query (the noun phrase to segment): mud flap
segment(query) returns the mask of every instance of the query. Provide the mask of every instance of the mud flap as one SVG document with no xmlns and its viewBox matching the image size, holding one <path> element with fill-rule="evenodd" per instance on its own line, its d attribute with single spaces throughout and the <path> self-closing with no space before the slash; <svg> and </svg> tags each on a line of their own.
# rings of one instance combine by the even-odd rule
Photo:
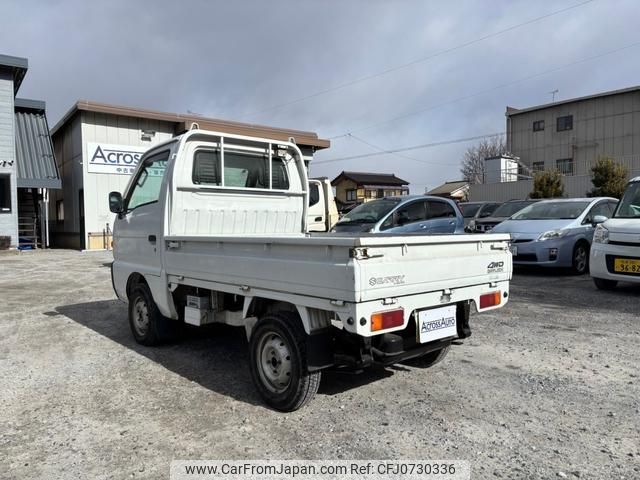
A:
<svg viewBox="0 0 640 480">
<path fill-rule="evenodd" d="M 334 365 L 333 342 L 332 328 L 323 329 L 315 331 L 311 334 L 306 336 L 307 367 L 309 372 L 317 371 Z"/>
<path fill-rule="evenodd" d="M 457 327 L 457 333 L 459 338 L 462 339 L 470 337 L 472 332 L 471 331 L 469 322 L 470 312 L 470 302 L 458 302 L 456 311 Z"/>
</svg>

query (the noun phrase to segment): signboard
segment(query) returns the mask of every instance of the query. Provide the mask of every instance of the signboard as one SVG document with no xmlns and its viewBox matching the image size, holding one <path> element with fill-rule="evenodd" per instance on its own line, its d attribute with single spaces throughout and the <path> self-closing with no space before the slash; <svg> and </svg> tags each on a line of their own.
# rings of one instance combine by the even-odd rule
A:
<svg viewBox="0 0 640 480">
<path fill-rule="evenodd" d="M 88 162 L 88 173 L 103 173 L 125 175 L 129 175 L 133 173 L 143 153 L 147 151 L 149 147 L 144 147 L 87 142 Z"/>
</svg>

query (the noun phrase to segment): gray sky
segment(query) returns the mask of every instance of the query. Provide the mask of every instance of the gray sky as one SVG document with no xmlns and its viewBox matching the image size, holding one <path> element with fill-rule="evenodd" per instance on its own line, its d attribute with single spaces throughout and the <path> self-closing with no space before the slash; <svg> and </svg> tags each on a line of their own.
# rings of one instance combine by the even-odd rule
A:
<svg viewBox="0 0 640 480">
<path fill-rule="evenodd" d="M 392 68 L 397 67 L 579 3 L 585 0 L 535 1 L 284 0 L 186 1 L 32 1 L 12 2 L 2 1 L 2 27 L 0 31 L 0 53 L 29 58 L 29 70 L 18 96 L 46 100 L 50 125 L 54 125 L 78 98 L 173 112 L 193 111 L 207 116 L 315 131 L 323 138 L 340 136 L 350 132 L 369 143 L 390 149 L 503 131 L 505 106 L 524 107 L 551 101 L 551 90 L 559 89 L 557 100 L 640 84 L 639 45 L 528 79 L 534 75 L 639 42 L 640 6 L 636 0 L 597 0 L 390 73 L 295 103 L 289 102 Z M 342 170 L 392 172 L 410 181 L 414 194 L 448 180 L 458 179 L 460 158 L 470 142 L 406 152 L 413 160 L 391 154 L 310 166 L 312 175 L 334 176 Z M 352 137 L 333 138 L 331 148 L 316 155 L 318 161 L 377 151 Z"/>
</svg>

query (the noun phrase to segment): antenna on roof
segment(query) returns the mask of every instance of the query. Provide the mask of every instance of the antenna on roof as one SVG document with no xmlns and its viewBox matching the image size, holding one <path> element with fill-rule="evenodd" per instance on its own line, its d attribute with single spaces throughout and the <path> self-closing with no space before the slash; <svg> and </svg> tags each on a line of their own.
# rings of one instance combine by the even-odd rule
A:
<svg viewBox="0 0 640 480">
<path fill-rule="evenodd" d="M 559 89 L 555 89 L 555 90 L 548 92 L 548 93 L 552 95 L 552 102 L 555 102 L 555 97 L 556 95 L 559 91 Z"/>
</svg>

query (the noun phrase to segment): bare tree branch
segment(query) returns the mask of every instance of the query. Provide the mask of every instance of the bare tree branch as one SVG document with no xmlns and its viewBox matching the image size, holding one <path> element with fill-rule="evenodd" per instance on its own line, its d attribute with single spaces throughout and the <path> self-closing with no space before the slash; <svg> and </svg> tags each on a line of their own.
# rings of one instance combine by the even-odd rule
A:
<svg viewBox="0 0 640 480">
<path fill-rule="evenodd" d="M 482 140 L 482 141 L 476 145 L 471 147 L 465 152 L 460 170 L 464 180 L 472 184 L 484 183 L 485 173 L 485 158 L 498 156 L 502 154 L 506 153 L 506 147 L 505 138 L 502 134 Z"/>
</svg>

